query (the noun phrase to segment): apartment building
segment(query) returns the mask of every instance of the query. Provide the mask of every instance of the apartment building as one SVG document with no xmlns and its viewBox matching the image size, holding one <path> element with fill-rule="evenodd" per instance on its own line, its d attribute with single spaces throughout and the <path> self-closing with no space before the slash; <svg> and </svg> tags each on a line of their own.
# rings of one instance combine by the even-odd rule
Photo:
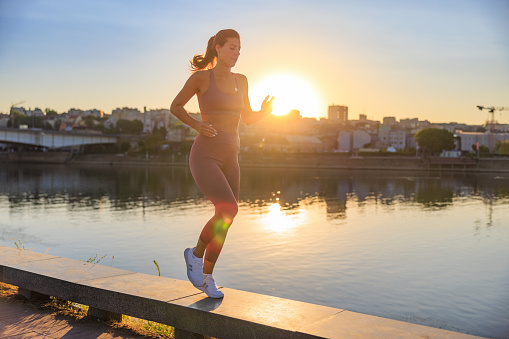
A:
<svg viewBox="0 0 509 339">
<path fill-rule="evenodd" d="M 407 147 L 406 137 L 407 133 L 405 131 L 393 129 L 388 125 L 383 125 L 379 127 L 378 137 L 379 141 L 385 146 L 391 146 L 397 149 L 403 150 Z"/>
<path fill-rule="evenodd" d="M 491 134 L 486 132 L 487 133 L 471 132 L 464 132 L 459 130 L 454 133 L 459 140 L 459 147 L 461 151 L 471 152 L 477 145 L 487 147 L 485 148 L 490 148 L 490 140 L 492 137 L 493 146 L 495 146 L 498 141 L 502 141 L 509 140 L 509 133 L 495 133 Z"/>
<path fill-rule="evenodd" d="M 343 152 L 351 152 L 359 149 L 365 147 L 365 145 L 371 143 L 372 139 L 370 135 L 366 132 L 361 130 L 356 130 L 352 132 L 342 131 L 338 132 L 338 151 Z"/>
<path fill-rule="evenodd" d="M 117 119 L 134 120 L 138 120 L 142 121 L 142 114 L 138 109 L 134 108 L 131 108 L 125 107 L 123 108 L 116 108 L 116 109 L 112 111 L 112 117 Z"/>
<path fill-rule="evenodd" d="M 348 120 L 348 108 L 347 106 L 337 105 L 332 105 L 328 107 L 328 119 L 332 121 L 341 122 L 349 121 Z"/>
</svg>

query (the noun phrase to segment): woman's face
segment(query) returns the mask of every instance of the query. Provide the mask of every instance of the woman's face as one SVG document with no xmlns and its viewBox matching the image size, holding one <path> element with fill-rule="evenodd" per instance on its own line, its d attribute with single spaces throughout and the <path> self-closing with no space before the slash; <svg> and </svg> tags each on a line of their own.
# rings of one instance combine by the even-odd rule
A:
<svg viewBox="0 0 509 339">
<path fill-rule="evenodd" d="M 240 55 L 240 40 L 237 38 L 227 38 L 226 43 L 222 46 L 216 45 L 216 49 L 218 54 L 218 62 L 224 63 L 227 67 L 234 67 Z"/>
</svg>

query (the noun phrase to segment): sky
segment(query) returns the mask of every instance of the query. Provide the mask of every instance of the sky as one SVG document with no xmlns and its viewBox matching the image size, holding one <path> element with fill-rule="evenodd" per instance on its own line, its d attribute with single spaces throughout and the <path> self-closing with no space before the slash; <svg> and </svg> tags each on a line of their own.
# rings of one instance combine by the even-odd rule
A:
<svg viewBox="0 0 509 339">
<path fill-rule="evenodd" d="M 203 53 L 208 39 L 221 29 L 234 28 L 241 34 L 241 57 L 232 71 L 246 75 L 249 81 L 251 108 L 258 110 L 264 95 L 273 95 L 306 117 L 326 117 L 328 104 L 349 106 L 349 119 L 356 119 L 363 113 L 370 119 L 379 120 L 386 116 L 444 122 L 483 124 L 488 117 L 487 111 L 478 111 L 476 105 L 509 107 L 509 0 L 363 0 L 355 1 L 333 0 L 310 1 L 296 0 L 208 1 L 102 0 L 98 1 L 0 0 L 0 112 L 8 113 L 11 105 L 23 100 L 25 108 L 51 108 L 62 114 L 72 108 L 102 110 L 108 114 L 117 107 L 148 109 L 167 108 L 190 75 L 189 62 L 193 55 Z M 496 112 L 495 118 L 502 123 L 509 123 L 509 111 Z M 185 107 L 191 112 L 198 112 L 197 99 L 193 98 Z M 268 85 L 275 75 L 282 79 L 275 87 Z"/>
</svg>

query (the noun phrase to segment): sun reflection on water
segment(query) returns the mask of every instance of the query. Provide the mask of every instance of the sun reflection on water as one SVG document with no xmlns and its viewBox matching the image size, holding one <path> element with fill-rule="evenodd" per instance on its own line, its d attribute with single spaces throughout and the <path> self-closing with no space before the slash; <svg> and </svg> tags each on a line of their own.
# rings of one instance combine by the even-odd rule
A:
<svg viewBox="0 0 509 339">
<path fill-rule="evenodd" d="M 266 214 L 263 215 L 260 220 L 265 230 L 271 232 L 279 234 L 284 233 L 290 232 L 295 229 L 298 225 L 302 223 L 305 218 L 305 211 L 301 209 L 297 211 L 284 211 L 278 201 L 268 206 Z"/>
</svg>

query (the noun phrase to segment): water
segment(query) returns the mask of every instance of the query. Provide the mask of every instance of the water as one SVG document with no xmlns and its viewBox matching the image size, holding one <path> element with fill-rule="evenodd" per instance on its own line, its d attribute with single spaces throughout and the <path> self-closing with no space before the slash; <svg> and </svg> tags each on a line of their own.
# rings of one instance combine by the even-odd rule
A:
<svg viewBox="0 0 509 339">
<path fill-rule="evenodd" d="M 266 294 L 488 337 L 509 337 L 509 174 L 441 174 L 373 171 L 242 169 L 240 212 L 232 226 L 215 272 L 217 283 L 232 288 Z M 100 264 L 151 274 L 158 274 L 153 259 L 158 262 L 163 276 L 186 280 L 182 253 L 185 247 L 194 246 L 203 225 L 213 213 L 213 206 L 203 197 L 186 168 L 156 167 L 96 167 L 5 165 L 0 168 L 0 245 L 11 246 L 20 238 L 24 246 L 37 251 L 79 260 L 104 257 Z"/>
</svg>

